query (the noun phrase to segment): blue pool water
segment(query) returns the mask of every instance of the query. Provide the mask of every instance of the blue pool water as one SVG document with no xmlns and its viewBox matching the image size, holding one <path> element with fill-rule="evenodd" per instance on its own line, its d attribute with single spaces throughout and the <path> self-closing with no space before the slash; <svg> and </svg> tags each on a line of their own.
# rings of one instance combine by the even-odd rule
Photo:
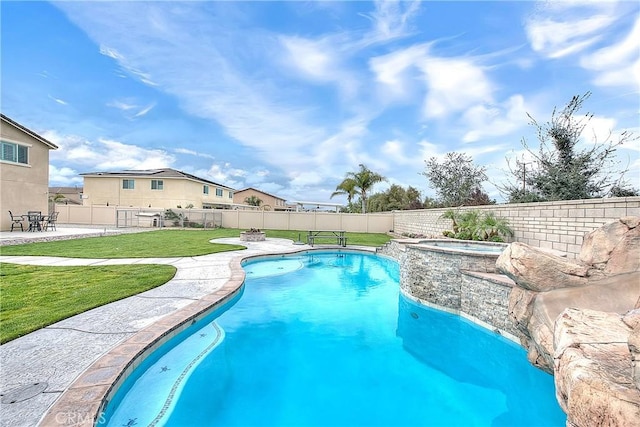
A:
<svg viewBox="0 0 640 427">
<path fill-rule="evenodd" d="M 109 425 L 228 426 L 564 426 L 566 418 L 555 401 L 552 377 L 530 366 L 521 347 L 460 317 L 418 305 L 400 295 L 398 264 L 378 255 L 348 252 L 315 252 L 253 261 L 244 265 L 247 275 L 244 293 L 228 307 L 175 338 L 141 364 L 109 405 L 102 421 Z"/>
</svg>

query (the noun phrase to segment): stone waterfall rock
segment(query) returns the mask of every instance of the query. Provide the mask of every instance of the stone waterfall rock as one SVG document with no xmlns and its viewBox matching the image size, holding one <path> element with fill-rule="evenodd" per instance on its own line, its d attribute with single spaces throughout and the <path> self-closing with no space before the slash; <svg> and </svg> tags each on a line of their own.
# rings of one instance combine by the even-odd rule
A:
<svg viewBox="0 0 640 427">
<path fill-rule="evenodd" d="M 569 260 L 519 242 L 511 244 L 497 260 L 496 268 L 514 281 L 516 285 L 510 294 L 509 314 L 527 351 L 530 362 L 555 376 L 557 397 L 568 417 L 567 426 L 640 426 L 640 284 L 640 217 L 624 217 L 586 235 L 578 260 Z"/>
<path fill-rule="evenodd" d="M 584 265 L 589 265 L 602 270 L 605 275 L 612 275 L 636 271 L 640 268 L 640 217 L 626 217 L 606 225 L 586 235 L 581 248 L 579 259 Z"/>
<path fill-rule="evenodd" d="M 640 318 L 640 310 L 634 310 L 625 316 L 614 313 L 568 308 L 557 319 L 555 329 L 555 372 L 556 396 L 561 406 L 568 416 L 568 425 L 583 426 L 636 426 L 640 424 L 640 391 L 631 374 L 633 366 L 629 341 L 629 337 L 640 330 L 632 328 L 623 320 L 628 317 Z"/>
<path fill-rule="evenodd" d="M 496 260 L 496 268 L 516 282 L 522 288 L 534 291 L 541 292 L 557 288 L 585 286 L 591 276 L 603 278 L 602 272 L 588 265 L 583 264 L 557 256 L 543 250 L 537 249 L 523 243 L 516 242 L 509 245 Z"/>
</svg>

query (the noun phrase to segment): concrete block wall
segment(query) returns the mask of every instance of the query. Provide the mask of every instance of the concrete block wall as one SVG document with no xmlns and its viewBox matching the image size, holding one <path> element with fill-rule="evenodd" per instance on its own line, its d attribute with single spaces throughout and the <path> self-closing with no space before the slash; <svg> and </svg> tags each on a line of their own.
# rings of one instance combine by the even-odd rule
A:
<svg viewBox="0 0 640 427">
<path fill-rule="evenodd" d="M 476 209 L 483 211 L 493 211 L 496 215 L 507 219 L 515 234 L 511 241 L 517 241 L 536 247 L 551 249 L 566 253 L 568 258 L 577 258 L 585 235 L 605 224 L 626 216 L 640 216 L 640 197 L 621 198 L 592 199 L 582 200 L 536 203 L 491 205 L 474 207 L 462 207 L 461 210 Z M 447 209 L 427 209 L 429 210 L 394 211 L 394 232 L 401 235 L 420 234 L 430 237 L 441 237 L 444 230 L 451 230 L 451 221 L 440 218 Z"/>
</svg>

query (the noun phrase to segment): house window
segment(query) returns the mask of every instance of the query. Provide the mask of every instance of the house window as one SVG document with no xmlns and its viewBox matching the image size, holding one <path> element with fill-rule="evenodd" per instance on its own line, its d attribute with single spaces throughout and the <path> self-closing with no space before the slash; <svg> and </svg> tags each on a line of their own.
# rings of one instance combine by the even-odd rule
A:
<svg viewBox="0 0 640 427">
<path fill-rule="evenodd" d="M 223 196 L 223 190 L 219 188 L 216 188 L 216 196 L 221 197 Z"/>
<path fill-rule="evenodd" d="M 209 194 L 209 187 L 208 185 L 204 185 L 203 188 L 203 193 L 205 194 Z"/>
<path fill-rule="evenodd" d="M 134 189 L 135 181 L 136 180 L 130 179 L 123 179 L 122 189 Z"/>
<path fill-rule="evenodd" d="M 233 199 L 233 194 L 230 190 L 228 197 L 231 199 Z"/>
<path fill-rule="evenodd" d="M 21 145 L 14 143 L 2 141 L 1 154 L 1 160 L 9 162 L 24 164 L 29 164 L 28 160 L 28 152 L 29 148 L 27 146 Z"/>
<path fill-rule="evenodd" d="M 154 190 L 163 190 L 163 180 L 151 180 L 151 189 Z"/>
</svg>

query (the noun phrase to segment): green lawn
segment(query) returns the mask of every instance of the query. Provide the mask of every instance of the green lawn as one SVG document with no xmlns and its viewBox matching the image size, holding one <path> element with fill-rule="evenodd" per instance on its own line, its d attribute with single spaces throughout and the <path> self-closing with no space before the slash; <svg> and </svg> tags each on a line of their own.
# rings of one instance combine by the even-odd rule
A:
<svg viewBox="0 0 640 427">
<path fill-rule="evenodd" d="M 38 329 L 79 313 L 147 290 L 165 283 L 173 277 L 176 270 L 173 266 L 159 265 L 142 265 L 59 267 L 18 265 L 0 262 L 0 343 L 4 343 Z M 185 257 L 209 254 L 219 252 L 247 249 L 243 246 L 209 243 L 211 239 L 226 237 L 238 237 L 242 229 L 216 229 L 212 230 L 161 230 L 137 233 L 7 246 L 0 248 L 1 255 L 53 256 L 83 258 L 144 258 Z M 349 245 L 380 246 L 389 241 L 390 237 L 382 233 L 346 233 Z M 306 231 L 266 230 L 267 238 L 282 238 L 306 241 Z"/>
<path fill-rule="evenodd" d="M 168 265 L 138 265 L 61 267 L 22 265 L 0 263 L 0 343 L 6 342 L 61 320 L 99 306 L 140 293 L 165 283 L 175 276 L 176 268 Z"/>
<path fill-rule="evenodd" d="M 57 256 L 79 258 L 152 258 L 185 257 L 202 255 L 220 252 L 245 249 L 245 246 L 233 245 L 213 244 L 208 240 L 219 237 L 239 236 L 238 232 L 226 235 L 218 230 L 158 230 L 156 231 L 135 233 L 57 241 L 33 243 L 0 247 L 0 254 L 6 255 Z"/>
<path fill-rule="evenodd" d="M 242 230 L 221 228 L 212 230 L 161 230 L 146 232 L 87 238 L 6 246 L 0 247 L 0 254 L 6 255 L 55 256 L 81 258 L 146 258 L 185 257 L 202 255 L 226 251 L 245 249 L 245 246 L 210 243 L 211 239 L 226 237 L 238 237 Z M 380 246 L 389 241 L 390 237 L 383 233 L 346 233 L 349 245 Z M 300 235 L 301 241 L 306 241 L 306 231 L 288 230 L 265 230 L 267 238 L 285 238 L 296 241 Z"/>
</svg>

